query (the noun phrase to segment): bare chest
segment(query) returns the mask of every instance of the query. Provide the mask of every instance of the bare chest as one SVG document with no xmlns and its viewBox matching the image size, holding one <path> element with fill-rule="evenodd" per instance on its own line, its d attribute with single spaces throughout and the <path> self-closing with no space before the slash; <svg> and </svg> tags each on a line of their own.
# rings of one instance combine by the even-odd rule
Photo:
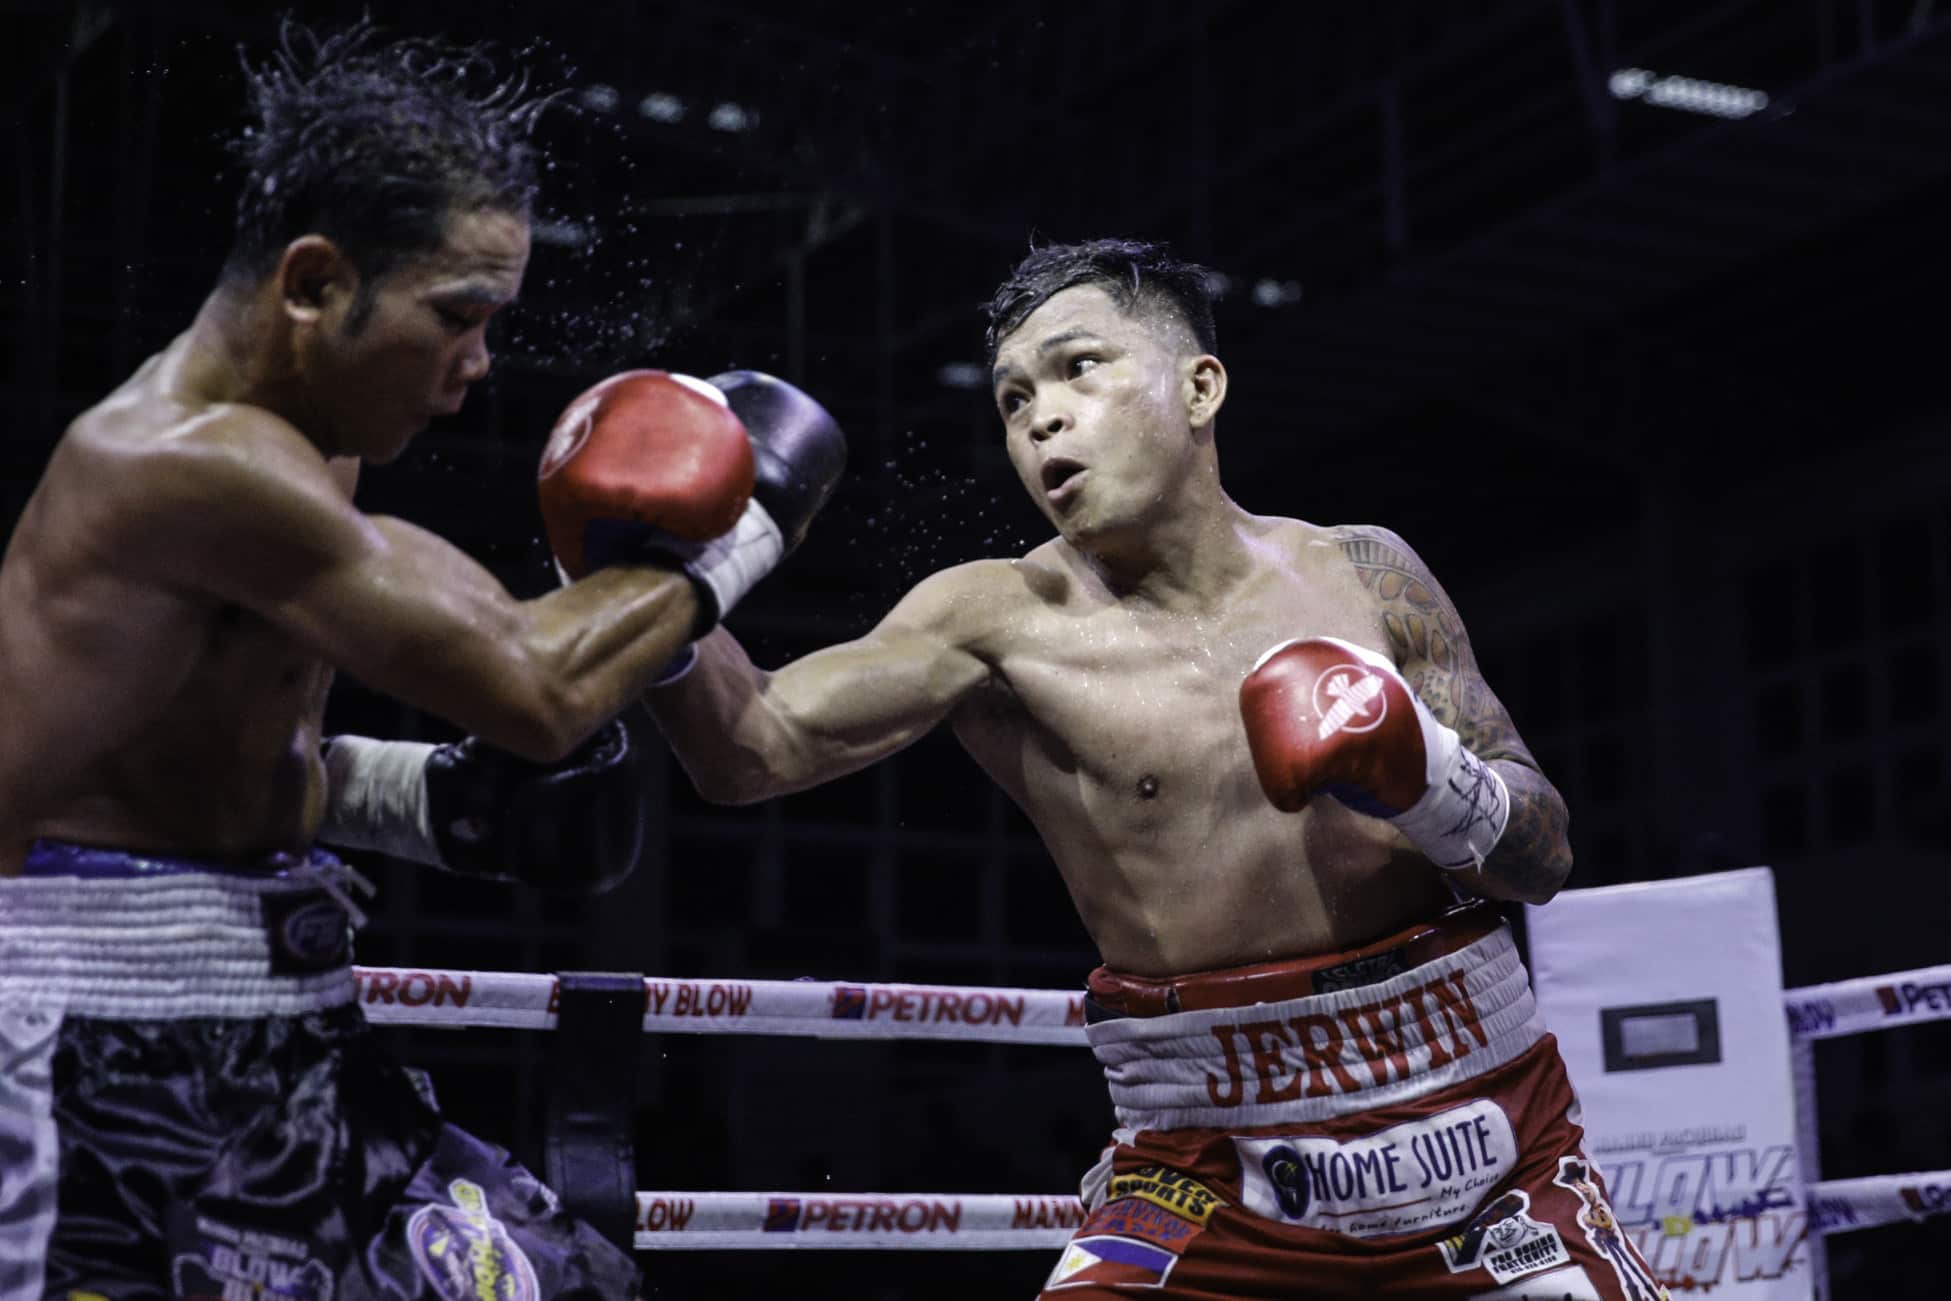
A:
<svg viewBox="0 0 1951 1301">
<path fill-rule="evenodd" d="M 1095 612 L 1024 646 L 1002 666 L 1036 756 L 1072 775 L 1081 794 L 1142 813 L 1148 808 L 1164 810 L 1185 801 L 1213 808 L 1255 785 L 1237 703 L 1240 683 L 1266 649 L 1295 637 L 1329 635 L 1376 646 L 1384 644 L 1368 610 L 1353 603 L 1309 598 L 1305 591 L 1286 590 L 1212 618 L 1138 614 L 1117 607 Z"/>
</svg>

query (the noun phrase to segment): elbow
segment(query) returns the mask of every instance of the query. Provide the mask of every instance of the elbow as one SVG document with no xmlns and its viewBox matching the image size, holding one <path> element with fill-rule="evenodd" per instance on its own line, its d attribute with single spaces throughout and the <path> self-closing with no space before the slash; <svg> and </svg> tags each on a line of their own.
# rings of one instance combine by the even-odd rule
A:
<svg viewBox="0 0 1951 1301">
<path fill-rule="evenodd" d="M 542 764 L 557 764 L 568 756 L 607 720 L 570 685 L 541 672 L 516 677 L 502 694 L 492 732 L 481 728 L 483 738 L 525 760 Z"/>
<path fill-rule="evenodd" d="M 483 728 L 480 733 L 482 738 L 520 758 L 536 764 L 554 765 L 566 758 L 593 729 L 574 731 L 564 729 L 554 720 L 541 713 L 524 717 L 504 719 L 492 733 Z"/>
<path fill-rule="evenodd" d="M 779 793 L 761 770 L 749 764 L 736 761 L 699 763 L 683 762 L 684 767 L 698 796 L 709 804 L 724 806 L 744 806 L 759 803 Z"/>
<path fill-rule="evenodd" d="M 1561 840 L 1536 866 L 1536 870 L 1518 893 L 1518 902 L 1534 905 L 1546 904 L 1565 888 L 1573 866 L 1573 857 L 1569 844 Z"/>
</svg>

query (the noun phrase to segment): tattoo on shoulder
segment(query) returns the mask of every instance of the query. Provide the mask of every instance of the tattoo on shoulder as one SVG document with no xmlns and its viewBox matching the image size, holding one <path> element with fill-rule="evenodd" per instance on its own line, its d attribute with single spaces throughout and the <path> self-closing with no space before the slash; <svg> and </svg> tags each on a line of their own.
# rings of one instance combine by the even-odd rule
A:
<svg viewBox="0 0 1951 1301">
<path fill-rule="evenodd" d="M 1483 680 L 1458 613 L 1428 568 L 1398 536 L 1384 527 L 1350 525 L 1333 529 L 1330 534 L 1352 565 L 1362 586 L 1375 597 L 1394 658 L 1403 668 L 1411 687 L 1439 721 L 1457 730 L 1465 745 L 1484 760 L 1510 759 L 1535 768 L 1535 761 L 1517 734 L 1505 710 Z"/>
</svg>

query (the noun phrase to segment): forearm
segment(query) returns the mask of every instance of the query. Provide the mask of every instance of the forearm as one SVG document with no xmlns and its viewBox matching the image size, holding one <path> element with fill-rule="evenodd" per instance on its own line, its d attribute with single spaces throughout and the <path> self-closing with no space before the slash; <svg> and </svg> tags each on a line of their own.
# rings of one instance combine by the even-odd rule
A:
<svg viewBox="0 0 1951 1301">
<path fill-rule="evenodd" d="M 1544 904 L 1562 888 L 1573 864 L 1567 833 L 1569 814 L 1562 798 L 1548 780 L 1534 768 L 1512 759 L 1497 759 L 1490 763 L 1504 782 L 1509 796 L 1509 813 L 1505 829 L 1479 868 L 1457 872 L 1472 892 L 1494 899 Z"/>
<path fill-rule="evenodd" d="M 379 518 L 366 522 L 377 543 L 275 603 L 268 612 L 323 659 L 366 684 L 532 761 L 557 761 L 636 697 L 680 649 L 695 625 L 697 594 L 684 576 L 649 566 L 617 566 L 535 600 L 516 601 L 490 572 L 442 540 L 401 521 Z"/>
<path fill-rule="evenodd" d="M 679 681 L 650 689 L 643 698 L 674 754 L 702 797 L 716 803 L 745 804 L 776 796 L 791 788 L 791 747 L 782 721 L 774 717 L 764 697 L 769 676 L 754 665 L 742 646 L 721 627 L 696 643 L 697 660 Z"/>
<path fill-rule="evenodd" d="M 539 693 L 554 701 L 552 746 L 566 752 L 633 702 L 684 649 L 697 618 L 699 597 L 693 584 L 681 574 L 640 566 L 620 566 L 600 571 L 530 604 L 523 640 L 525 662 L 541 681 Z M 551 761 L 561 755 L 527 755 Z"/>
<path fill-rule="evenodd" d="M 910 744 L 936 726 L 963 697 L 988 675 L 986 665 L 927 633 L 885 625 L 866 638 L 815 652 L 770 674 L 755 667 L 737 642 L 721 629 L 698 642 L 699 662 L 679 682 L 650 691 L 646 701 L 701 796 L 718 803 L 749 803 L 786 794 L 851 773 Z"/>
</svg>

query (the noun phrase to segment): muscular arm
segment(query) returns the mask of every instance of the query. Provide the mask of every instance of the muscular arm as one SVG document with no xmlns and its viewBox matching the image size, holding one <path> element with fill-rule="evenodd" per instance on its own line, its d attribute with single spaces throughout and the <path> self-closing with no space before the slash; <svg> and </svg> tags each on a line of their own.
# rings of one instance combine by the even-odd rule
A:
<svg viewBox="0 0 1951 1301">
<path fill-rule="evenodd" d="M 813 653 L 769 674 L 756 668 L 736 641 L 721 628 L 699 642 L 699 664 L 680 682 L 649 692 L 647 703 L 701 795 L 718 803 L 748 803 L 782 795 L 850 773 L 919 739 L 989 677 L 990 667 L 966 646 L 959 624 L 965 611 L 982 607 L 978 592 L 995 562 L 979 562 L 937 574 L 919 584 L 865 637 Z"/>
<path fill-rule="evenodd" d="M 1510 792 L 1510 816 L 1503 834 L 1479 870 L 1455 873 L 1481 893 L 1497 899 L 1545 902 L 1562 887 L 1572 865 L 1566 805 L 1518 734 L 1506 710 L 1482 677 L 1466 632 L 1454 606 L 1420 558 L 1393 532 L 1381 527 L 1353 526 L 1336 529 L 1333 535 L 1381 613 L 1391 652 L 1407 682 L 1438 720 L 1459 732 L 1463 745 L 1497 770 Z"/>
<path fill-rule="evenodd" d="M 119 483 L 109 515 L 116 553 L 154 578 L 250 609 L 334 668 L 528 758 L 557 759 L 628 703 L 681 647 L 695 615 L 695 595 L 684 577 L 648 568 L 609 569 L 536 601 L 518 602 L 485 569 L 445 541 L 400 520 L 363 517 L 345 497 L 345 469 L 327 465 L 291 428 L 268 416 L 246 413 L 217 419 L 144 456 Z"/>
</svg>

